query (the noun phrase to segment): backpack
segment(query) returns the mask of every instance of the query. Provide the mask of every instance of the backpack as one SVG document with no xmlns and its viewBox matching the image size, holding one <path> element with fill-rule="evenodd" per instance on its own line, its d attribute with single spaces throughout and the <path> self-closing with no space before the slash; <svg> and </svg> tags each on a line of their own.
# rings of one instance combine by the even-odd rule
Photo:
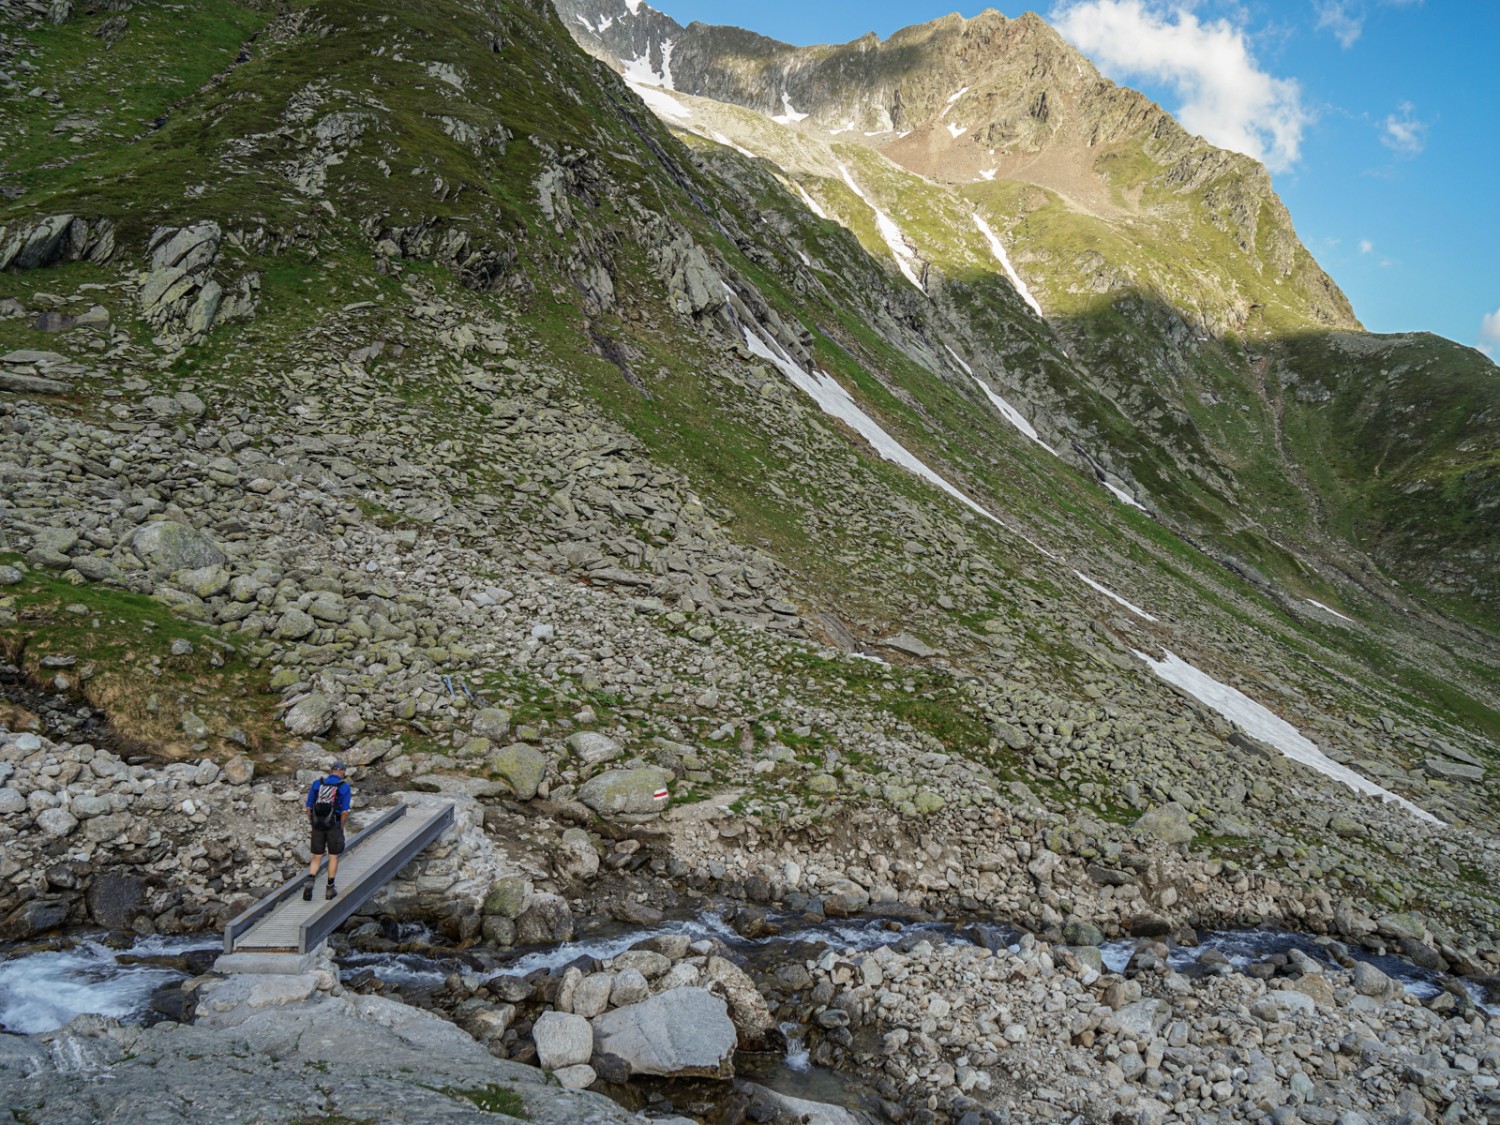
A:
<svg viewBox="0 0 1500 1125">
<path fill-rule="evenodd" d="M 339 784 L 331 784 L 325 781 L 319 783 L 312 807 L 312 823 L 315 828 L 326 830 L 335 826 L 338 822 Z"/>
</svg>

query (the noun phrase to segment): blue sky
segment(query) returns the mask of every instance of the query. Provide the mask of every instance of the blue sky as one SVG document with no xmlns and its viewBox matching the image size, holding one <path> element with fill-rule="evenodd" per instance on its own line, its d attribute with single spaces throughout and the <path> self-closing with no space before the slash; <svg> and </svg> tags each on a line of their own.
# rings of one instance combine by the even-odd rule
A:
<svg viewBox="0 0 1500 1125">
<path fill-rule="evenodd" d="M 1198 134 L 1264 160 L 1304 242 L 1349 297 L 1357 315 L 1372 332 L 1432 331 L 1500 357 L 1500 70 L 1494 51 L 1500 40 L 1500 5 L 1491 0 L 1202 0 L 1176 4 L 1153 0 L 1058 0 L 1036 6 L 909 0 L 826 1 L 818 6 L 791 0 L 661 0 L 653 5 L 679 20 L 739 25 L 792 43 L 845 42 L 872 30 L 881 36 L 956 10 L 967 17 L 992 6 L 1013 17 L 1037 9 L 1113 79 L 1146 92 Z"/>
</svg>

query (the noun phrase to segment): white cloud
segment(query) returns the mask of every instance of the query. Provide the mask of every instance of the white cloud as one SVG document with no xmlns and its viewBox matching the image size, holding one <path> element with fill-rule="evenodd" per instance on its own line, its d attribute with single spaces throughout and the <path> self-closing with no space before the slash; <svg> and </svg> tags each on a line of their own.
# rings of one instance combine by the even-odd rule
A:
<svg viewBox="0 0 1500 1125">
<path fill-rule="evenodd" d="M 1368 254 L 1374 251 L 1374 245 L 1372 241 L 1368 239 L 1361 239 L 1359 243 L 1359 250 L 1361 254 Z"/>
<path fill-rule="evenodd" d="M 1492 356 L 1500 353 L 1500 307 L 1493 312 L 1485 315 L 1482 319 L 1479 334 L 1479 349 Z"/>
<path fill-rule="evenodd" d="M 1317 30 L 1331 30 L 1342 47 L 1349 50 L 1362 34 L 1364 16 L 1362 9 L 1343 0 L 1328 0 L 1317 5 L 1318 17 Z"/>
<path fill-rule="evenodd" d="M 1287 171 L 1298 160 L 1302 133 L 1311 118 L 1302 105 L 1300 85 L 1294 80 L 1277 78 L 1262 70 L 1253 56 L 1246 30 L 1225 20 L 1203 22 L 1184 7 L 1168 8 L 1154 0 L 1072 0 L 1055 9 L 1050 19 L 1057 30 L 1112 77 L 1122 81 L 1144 78 L 1170 84 L 1184 103 L 1175 113 L 1182 125 L 1216 145 L 1244 153 L 1264 162 L 1273 171 Z"/>
<path fill-rule="evenodd" d="M 1425 147 L 1428 124 L 1415 116 L 1415 106 L 1410 102 L 1402 102 L 1398 107 L 1398 113 L 1387 115 L 1382 124 L 1382 144 L 1401 155 L 1414 156 L 1422 152 Z"/>
</svg>

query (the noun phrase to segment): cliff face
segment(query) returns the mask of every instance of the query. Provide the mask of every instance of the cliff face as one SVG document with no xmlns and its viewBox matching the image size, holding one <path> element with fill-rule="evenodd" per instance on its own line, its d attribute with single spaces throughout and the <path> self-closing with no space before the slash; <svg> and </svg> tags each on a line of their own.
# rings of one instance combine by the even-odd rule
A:
<svg viewBox="0 0 1500 1125">
<path fill-rule="evenodd" d="M 1069 370 L 1008 368 L 1007 383 L 1033 419 L 1078 460 L 1127 481 L 1155 509 L 1228 546 L 1247 520 L 1317 551 L 1373 550 L 1389 570 L 1434 591 L 1455 589 L 1454 561 L 1411 528 L 1433 525 L 1420 477 L 1371 483 L 1355 466 L 1362 458 L 1348 431 L 1319 417 L 1325 401 L 1305 391 L 1313 383 L 1333 398 L 1367 398 L 1385 359 L 1408 348 L 1399 340 L 1329 350 L 1291 344 L 1328 333 L 1362 333 L 1347 299 L 1304 247 L 1263 166 L 1190 135 L 1155 103 L 1106 79 L 1037 16 L 949 16 L 893 34 L 834 46 L 792 47 L 738 29 L 679 24 L 643 5 L 633 16 L 615 0 L 564 0 L 558 5 L 580 43 L 603 59 L 627 60 L 634 80 L 750 109 L 806 140 L 800 146 L 701 105 L 694 112 L 717 123 L 699 134 L 725 138 L 778 164 L 822 209 L 859 234 L 870 252 L 898 259 L 860 201 L 841 200 L 840 148 L 863 147 L 914 175 L 883 203 L 938 301 L 961 295 L 973 262 L 941 232 L 944 195 L 985 218 L 1074 362 Z M 1469 514 L 1435 523 L 1470 546 L 1480 567 L 1494 562 L 1495 521 L 1483 500 L 1491 470 L 1448 466 L 1445 421 L 1415 426 L 1408 456 Z M 1468 350 L 1428 337 L 1424 362 L 1480 418 L 1493 406 L 1493 386 Z M 1464 563 L 1458 584 L 1489 605 L 1497 593 L 1488 576 Z M 1496 442 L 1465 424 L 1465 439 L 1485 462 Z M 1280 549 L 1267 542 L 1252 549 L 1257 565 L 1273 566 Z M 1358 357 L 1330 369 L 1314 356 Z M 826 155 L 806 160 L 809 144 Z"/>
</svg>

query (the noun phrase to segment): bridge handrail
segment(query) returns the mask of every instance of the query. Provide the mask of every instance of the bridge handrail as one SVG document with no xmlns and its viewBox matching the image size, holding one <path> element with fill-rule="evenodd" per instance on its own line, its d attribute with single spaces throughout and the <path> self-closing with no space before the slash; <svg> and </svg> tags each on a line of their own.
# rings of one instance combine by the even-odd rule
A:
<svg viewBox="0 0 1500 1125">
<path fill-rule="evenodd" d="M 455 820 L 455 807 L 450 802 L 435 817 L 400 848 L 387 856 L 362 876 L 354 885 L 334 899 L 327 902 L 301 923 L 299 946 L 303 952 L 313 948 L 335 930 L 381 889 L 389 879 L 450 826 Z"/>
<path fill-rule="evenodd" d="M 300 891 L 306 877 L 305 872 L 294 876 L 231 920 L 225 928 L 224 948 L 225 954 L 234 953 L 234 944 L 237 939 L 284 901 Z M 406 814 L 408 807 L 405 803 L 400 803 L 379 816 L 346 843 L 345 856 L 376 833 Z"/>
</svg>

